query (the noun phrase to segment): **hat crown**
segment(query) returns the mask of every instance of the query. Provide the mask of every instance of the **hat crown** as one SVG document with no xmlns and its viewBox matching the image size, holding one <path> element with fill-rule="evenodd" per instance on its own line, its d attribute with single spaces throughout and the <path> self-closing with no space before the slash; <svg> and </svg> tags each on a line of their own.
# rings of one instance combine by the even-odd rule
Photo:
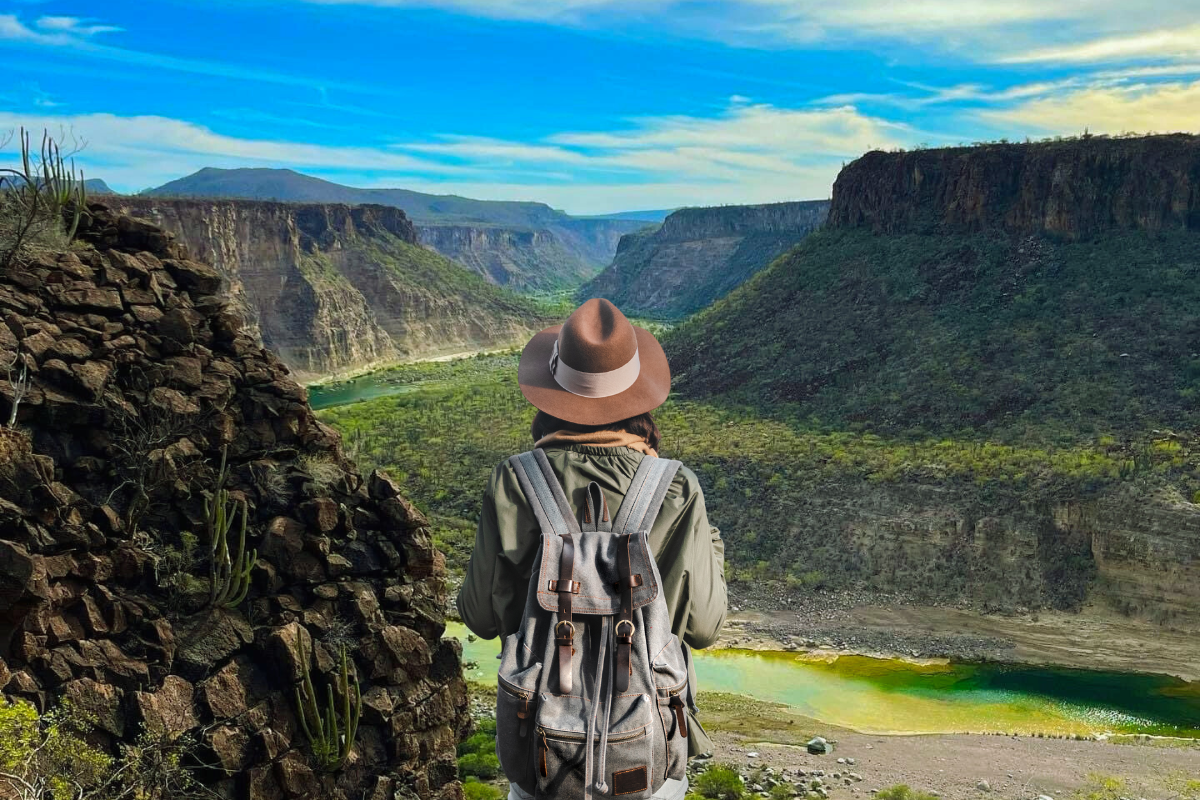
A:
<svg viewBox="0 0 1200 800">
<path fill-rule="evenodd" d="M 616 306 L 606 299 L 592 299 L 585 302 L 571 314 L 560 330 L 558 341 L 558 352 L 560 360 L 574 370 L 587 373 L 602 373 L 614 371 L 629 363 L 638 350 L 637 337 L 633 326 Z"/>
</svg>

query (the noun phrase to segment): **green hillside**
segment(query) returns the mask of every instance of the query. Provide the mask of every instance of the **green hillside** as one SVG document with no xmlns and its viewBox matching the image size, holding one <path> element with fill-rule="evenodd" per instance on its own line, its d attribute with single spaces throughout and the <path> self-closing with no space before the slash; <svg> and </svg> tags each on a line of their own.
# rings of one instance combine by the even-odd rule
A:
<svg viewBox="0 0 1200 800">
<path fill-rule="evenodd" d="M 681 395 L 749 405 L 825 427 L 897 434 L 949 434 L 1032 441 L 1077 441 L 1104 434 L 1196 425 L 1200 420 L 1200 236 L 1185 231 L 1157 232 L 1115 231 L 1083 241 L 1061 241 L 1044 234 L 964 233 L 880 235 L 855 229 L 826 229 L 810 237 L 727 298 L 676 328 L 666 343 Z"/>
</svg>

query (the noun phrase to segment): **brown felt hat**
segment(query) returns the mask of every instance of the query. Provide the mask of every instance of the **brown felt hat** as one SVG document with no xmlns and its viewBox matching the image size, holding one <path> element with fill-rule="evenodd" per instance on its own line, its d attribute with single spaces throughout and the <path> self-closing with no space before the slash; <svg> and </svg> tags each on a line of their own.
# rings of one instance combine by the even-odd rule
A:
<svg viewBox="0 0 1200 800">
<path fill-rule="evenodd" d="M 590 299 L 574 311 L 563 325 L 548 328 L 535 335 L 522 352 L 518 370 L 518 382 L 526 399 L 539 409 L 560 419 L 582 425 L 604 425 L 651 411 L 661 405 L 669 394 L 671 377 L 667 359 L 660 345 L 650 332 L 631 324 L 616 306 L 604 299 Z"/>
</svg>

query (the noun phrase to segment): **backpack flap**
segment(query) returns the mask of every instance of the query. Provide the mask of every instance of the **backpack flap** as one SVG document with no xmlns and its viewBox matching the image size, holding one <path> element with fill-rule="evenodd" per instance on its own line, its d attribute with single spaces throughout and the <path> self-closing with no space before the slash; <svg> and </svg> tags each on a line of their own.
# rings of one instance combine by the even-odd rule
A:
<svg viewBox="0 0 1200 800">
<path fill-rule="evenodd" d="M 571 533 L 575 556 L 571 579 L 580 585 L 572 600 L 572 612 L 582 614 L 617 615 L 621 605 L 621 581 L 618 550 L 621 542 L 628 542 L 628 554 L 631 576 L 641 575 L 640 585 L 634 586 L 632 592 L 632 609 L 644 606 L 657 598 L 659 589 L 648 546 L 648 531 L 631 532 L 628 537 L 605 531 Z M 545 611 L 556 612 L 559 606 L 558 586 L 563 540 L 562 535 L 544 535 L 537 593 L 539 603 Z"/>
</svg>

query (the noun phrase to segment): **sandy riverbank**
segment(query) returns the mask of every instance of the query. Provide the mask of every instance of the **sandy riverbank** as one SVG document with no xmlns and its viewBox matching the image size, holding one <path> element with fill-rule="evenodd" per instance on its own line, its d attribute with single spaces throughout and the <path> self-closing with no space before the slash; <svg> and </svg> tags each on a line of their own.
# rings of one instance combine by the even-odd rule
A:
<svg viewBox="0 0 1200 800">
<path fill-rule="evenodd" d="M 1087 607 L 1076 613 L 1047 611 L 1013 616 L 988 615 L 975 611 L 940 607 L 882 604 L 824 608 L 817 611 L 805 608 L 765 611 L 743 609 L 730 614 L 719 645 L 756 649 L 799 649 L 814 652 L 854 653 L 919 660 L 943 658 L 1058 666 L 1115 671 L 1170 674 L 1190 681 L 1200 680 L 1200 632 L 1169 629 L 1120 615 L 1105 608 Z"/>
</svg>

